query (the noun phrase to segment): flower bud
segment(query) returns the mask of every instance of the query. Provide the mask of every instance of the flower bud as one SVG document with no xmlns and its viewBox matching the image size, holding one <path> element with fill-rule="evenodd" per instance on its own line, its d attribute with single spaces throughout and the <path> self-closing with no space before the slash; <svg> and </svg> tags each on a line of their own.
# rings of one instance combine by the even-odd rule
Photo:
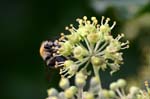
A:
<svg viewBox="0 0 150 99">
<path fill-rule="evenodd" d="M 72 43 L 74 44 L 79 42 L 81 38 L 80 37 L 78 33 L 74 33 L 72 34 L 67 36 L 68 40 Z"/>
<path fill-rule="evenodd" d="M 65 99 L 65 95 L 64 92 L 60 92 L 58 95 L 59 99 Z"/>
<path fill-rule="evenodd" d="M 85 57 L 88 53 L 87 50 L 81 47 L 82 46 L 78 46 L 74 48 L 73 53 L 75 58 L 79 59 L 79 60 L 83 58 L 84 55 Z"/>
<path fill-rule="evenodd" d="M 59 53 L 65 56 L 66 56 L 70 55 L 72 48 L 72 46 L 70 42 L 69 41 L 65 41 L 67 42 L 61 43 L 61 47 L 59 49 Z"/>
<path fill-rule="evenodd" d="M 47 98 L 45 99 L 59 99 L 55 96 L 51 96 Z"/>
<path fill-rule="evenodd" d="M 69 99 L 73 97 L 74 95 L 74 93 L 69 87 L 66 91 L 65 89 L 65 94 L 64 92 L 65 97 Z"/>
<path fill-rule="evenodd" d="M 99 84 L 99 78 L 97 77 L 92 77 L 90 82 L 91 86 L 95 86 Z"/>
<path fill-rule="evenodd" d="M 73 93 L 76 93 L 77 91 L 77 87 L 75 86 L 71 86 L 70 89 L 71 91 L 72 89 Z"/>
<path fill-rule="evenodd" d="M 108 91 L 110 97 L 113 98 L 116 96 L 115 92 L 111 90 Z"/>
<path fill-rule="evenodd" d="M 106 51 L 112 53 L 119 51 L 121 49 L 121 45 L 119 41 L 116 40 L 112 40 L 109 45 L 109 46 L 106 47 Z"/>
<path fill-rule="evenodd" d="M 59 85 L 62 89 L 67 89 L 68 88 L 70 84 L 68 79 L 66 78 L 61 78 Z"/>
<path fill-rule="evenodd" d="M 118 87 L 117 83 L 116 82 L 112 82 L 110 85 L 110 89 L 112 90 L 116 90 Z"/>
<path fill-rule="evenodd" d="M 136 94 L 139 90 L 139 88 L 135 86 L 132 86 L 129 91 L 131 92 L 129 93 L 133 95 Z"/>
<path fill-rule="evenodd" d="M 104 96 L 105 97 L 109 98 L 107 97 L 109 97 L 109 93 L 108 90 L 104 89 L 103 88 L 102 93 Z"/>
<path fill-rule="evenodd" d="M 97 66 L 99 66 L 103 64 L 104 62 L 104 60 L 102 58 L 94 56 L 93 57 L 92 55 L 91 60 L 92 65 Z"/>
<path fill-rule="evenodd" d="M 97 33 L 91 33 L 87 35 L 87 38 L 90 43 L 95 43 L 99 40 L 99 36 L 101 36 Z"/>
<path fill-rule="evenodd" d="M 124 79 L 120 79 L 117 81 L 117 85 L 122 88 L 123 87 L 127 86 L 126 85 L 126 81 Z"/>
<path fill-rule="evenodd" d="M 87 35 L 88 34 L 87 29 L 87 28 L 83 26 L 79 26 L 81 27 L 77 30 L 77 33 L 83 37 Z"/>
<path fill-rule="evenodd" d="M 80 87 L 84 87 L 86 83 L 85 78 L 86 78 L 84 74 L 83 76 L 83 73 L 80 72 L 76 74 L 75 81 L 76 86 Z"/>
<path fill-rule="evenodd" d="M 68 67 L 72 65 L 73 64 L 75 63 L 71 60 L 67 60 L 64 62 L 64 66 Z"/>
<path fill-rule="evenodd" d="M 76 75 L 76 78 L 86 79 L 86 77 L 82 72 L 78 72 Z"/>
<path fill-rule="evenodd" d="M 111 30 L 108 24 L 104 25 L 101 25 L 100 27 L 100 31 L 103 33 L 109 33 Z"/>
<path fill-rule="evenodd" d="M 84 92 L 83 95 L 83 99 L 94 99 L 94 97 L 93 93 L 88 92 Z"/>
<path fill-rule="evenodd" d="M 47 90 L 48 96 L 55 96 L 59 93 L 58 92 L 55 88 L 51 88 Z"/>
<path fill-rule="evenodd" d="M 76 86 L 80 87 L 84 87 L 86 83 L 85 79 L 80 78 L 76 78 L 75 81 Z"/>
</svg>

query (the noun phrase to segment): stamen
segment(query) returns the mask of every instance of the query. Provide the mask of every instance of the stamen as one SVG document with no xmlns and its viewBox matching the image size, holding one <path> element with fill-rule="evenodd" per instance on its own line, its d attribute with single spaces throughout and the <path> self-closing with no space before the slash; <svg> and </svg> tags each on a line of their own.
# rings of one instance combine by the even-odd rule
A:
<svg viewBox="0 0 150 99">
<path fill-rule="evenodd" d="M 66 73 L 62 75 L 65 77 L 70 74 L 67 72 Z"/>
<path fill-rule="evenodd" d="M 110 29 L 112 30 L 116 24 L 116 21 L 114 21 L 113 24 Z"/>
<path fill-rule="evenodd" d="M 130 48 L 129 47 L 129 45 L 126 46 L 121 48 L 122 49 Z"/>
<path fill-rule="evenodd" d="M 86 21 L 87 20 L 87 16 L 85 16 L 82 18 Z"/>
<path fill-rule="evenodd" d="M 69 27 L 67 26 L 66 25 L 65 30 L 69 30 Z"/>
<path fill-rule="evenodd" d="M 148 87 L 149 86 L 148 81 L 146 81 L 144 82 L 146 87 Z"/>
<path fill-rule="evenodd" d="M 73 24 L 70 24 L 70 27 L 73 27 Z"/>
<path fill-rule="evenodd" d="M 68 71 L 69 69 L 70 68 L 66 68 L 62 70 L 61 68 L 59 74 L 62 74 Z"/>
<path fill-rule="evenodd" d="M 64 33 L 59 34 L 62 36 L 65 36 Z"/>
<path fill-rule="evenodd" d="M 105 18 L 106 17 L 102 16 L 101 23 L 102 26 L 104 22 L 103 22 Z"/>
<path fill-rule="evenodd" d="M 62 64 L 56 64 L 55 66 L 56 68 L 65 66 Z"/>
<path fill-rule="evenodd" d="M 96 17 L 91 17 L 92 22 L 93 21 L 92 25 L 96 25 L 98 23 L 98 19 L 97 21 Z"/>
<path fill-rule="evenodd" d="M 86 22 L 88 25 L 91 24 L 91 21 L 87 20 L 87 22 Z"/>
<path fill-rule="evenodd" d="M 105 25 L 109 23 L 108 22 L 110 21 L 110 18 L 107 18 L 105 22 Z"/>
<path fill-rule="evenodd" d="M 74 28 L 73 24 L 70 24 L 70 26 L 72 30 L 71 29 L 72 32 L 70 33 L 75 32 L 78 30 Z"/>
<path fill-rule="evenodd" d="M 125 41 L 127 42 L 121 44 L 121 46 L 123 46 L 129 44 L 129 41 Z"/>
<path fill-rule="evenodd" d="M 81 19 L 78 21 L 81 26 L 83 24 L 83 20 Z"/>
<path fill-rule="evenodd" d="M 118 35 L 115 39 L 119 41 L 123 36 L 124 38 L 124 34 L 120 34 L 122 35 Z"/>
<path fill-rule="evenodd" d="M 98 23 L 96 26 L 99 31 L 100 26 Z"/>
</svg>

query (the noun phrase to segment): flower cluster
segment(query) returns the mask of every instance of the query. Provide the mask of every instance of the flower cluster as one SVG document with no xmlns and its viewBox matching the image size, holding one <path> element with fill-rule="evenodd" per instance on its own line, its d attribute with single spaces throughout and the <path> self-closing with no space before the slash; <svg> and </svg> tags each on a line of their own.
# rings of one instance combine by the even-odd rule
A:
<svg viewBox="0 0 150 99">
<path fill-rule="evenodd" d="M 48 97 L 45 99 L 102 99 L 102 93 L 103 92 L 105 92 L 100 90 L 99 89 L 99 81 L 97 77 L 92 77 L 90 80 L 89 89 L 87 90 L 83 89 L 87 86 L 86 85 L 87 76 L 85 75 L 81 72 L 80 72 L 76 74 L 75 79 L 75 86 L 70 86 L 70 83 L 68 78 L 61 78 L 60 83 L 59 81 L 59 86 L 65 91 L 58 92 L 56 89 L 52 88 L 48 89 Z M 115 94 L 114 91 L 109 91 L 110 96 L 114 97 Z"/>
<path fill-rule="evenodd" d="M 100 83 L 97 77 L 91 77 L 90 82 L 88 85 L 88 89 L 86 91 L 85 88 L 87 84 L 86 79 L 87 81 L 87 75 L 85 75 L 81 72 L 80 72 L 76 74 L 75 79 L 75 85 L 73 86 L 71 86 L 68 78 L 61 78 L 59 85 L 63 91 L 59 92 L 58 91 L 57 89 L 53 88 L 51 88 L 47 90 L 48 94 L 48 97 L 45 99 L 150 99 L 150 89 L 147 81 L 145 82 L 146 90 L 147 91 L 142 90 L 135 86 L 131 86 L 128 92 L 126 91 L 125 90 L 127 83 L 124 79 L 120 79 L 115 82 L 112 82 L 110 85 L 110 90 L 106 89 L 99 90 L 99 83 Z"/>
<path fill-rule="evenodd" d="M 101 24 L 98 24 L 98 19 L 97 21 L 96 17 L 91 17 L 91 21 L 86 18 L 88 17 L 84 16 L 83 19 L 77 19 L 77 21 L 79 24 L 77 30 L 71 23 L 70 27 L 66 27 L 66 31 L 67 30 L 71 33 L 67 35 L 64 35 L 64 33 L 61 33 L 61 36 L 57 42 L 60 47 L 54 48 L 57 49 L 57 56 L 59 55 L 65 57 L 66 60 L 62 62 L 57 62 L 57 66 L 55 67 L 62 67 L 60 70 L 60 74 L 64 75 L 62 76 L 72 77 L 77 72 L 80 70 L 86 70 L 90 63 L 92 64 L 93 68 L 105 70 L 108 66 L 110 67 L 112 71 L 110 72 L 111 74 L 116 71 L 119 70 L 120 64 L 124 63 L 123 62 L 122 54 L 124 54 L 119 50 L 125 49 L 129 47 L 129 43 L 128 41 L 124 42 L 121 42 L 120 40 L 123 36 L 124 38 L 124 34 L 120 34 L 116 37 L 115 38 L 111 35 L 112 31 L 111 31 L 114 27 L 116 23 L 115 21 L 111 27 L 108 23 L 111 20 L 108 18 L 106 18 L 102 17 L 101 22 Z"/>
<path fill-rule="evenodd" d="M 150 87 L 147 80 L 146 82 L 145 80 L 145 84 L 146 90 L 140 90 L 139 94 L 137 95 L 137 99 L 150 99 Z"/>
<path fill-rule="evenodd" d="M 139 88 L 135 86 L 131 86 L 129 90 L 128 94 L 126 93 L 124 89 L 125 89 L 126 85 L 126 81 L 122 79 L 120 79 L 116 82 L 112 82 L 110 85 L 110 89 L 116 92 L 115 93 L 115 94 L 113 98 L 112 99 L 150 99 L 150 88 L 148 82 L 149 81 L 145 81 L 145 84 L 146 90 L 142 90 Z M 108 91 L 106 90 L 104 95 L 107 97 L 109 97 L 108 99 L 110 99 L 109 94 L 108 96 Z"/>
<path fill-rule="evenodd" d="M 111 19 L 102 17 L 101 22 L 101 24 L 98 24 L 98 20 L 94 17 L 91 17 L 91 21 L 86 18 L 88 17 L 84 16 L 83 19 L 76 19 L 79 24 L 77 28 L 75 28 L 72 24 L 68 27 L 65 28 L 71 33 L 66 35 L 63 33 L 61 33 L 61 37 L 57 40 L 53 41 L 47 41 L 43 42 L 40 49 L 40 53 L 43 59 L 49 67 L 55 68 L 59 68 L 60 69 L 61 79 L 59 83 L 60 88 L 64 91 L 59 92 L 54 88 L 52 88 L 48 89 L 48 97 L 45 99 L 150 99 L 150 89 L 147 81 L 146 83 L 145 81 L 146 91 L 141 90 L 137 87 L 134 86 L 130 88 L 128 94 L 125 90 L 126 84 L 127 84 L 125 80 L 123 79 L 119 79 L 118 81 L 110 83 L 110 90 L 102 88 L 101 83 L 99 72 L 99 70 L 103 70 L 103 71 L 109 67 L 110 67 L 111 71 L 111 74 L 119 70 L 120 66 L 123 62 L 122 54 L 121 50 L 129 47 L 129 41 L 123 42 L 121 40 L 124 36 L 123 34 L 119 34 L 117 37 L 113 37 L 112 34 L 112 30 L 116 23 L 115 21 L 111 27 L 108 23 Z M 89 79 L 89 73 L 87 69 L 90 65 L 93 68 L 94 76 Z M 73 76 L 75 75 L 74 85 L 72 86 L 68 79 Z M 90 81 L 89 83 L 87 82 Z"/>
<path fill-rule="evenodd" d="M 84 88 L 86 84 L 86 82 L 87 76 L 85 75 L 81 72 L 80 72 L 76 74 L 75 79 L 75 86 L 70 86 L 70 83 L 68 78 L 61 78 L 60 83 L 59 81 L 59 86 L 65 91 L 58 92 L 56 89 L 52 88 L 48 89 L 48 98 L 46 99 L 96 99 L 95 97 L 99 98 L 98 99 L 100 98 L 99 89 L 96 87 L 99 86 L 99 81 L 96 77 L 92 77 L 90 81 L 90 85 L 89 90 L 85 91 Z"/>
</svg>

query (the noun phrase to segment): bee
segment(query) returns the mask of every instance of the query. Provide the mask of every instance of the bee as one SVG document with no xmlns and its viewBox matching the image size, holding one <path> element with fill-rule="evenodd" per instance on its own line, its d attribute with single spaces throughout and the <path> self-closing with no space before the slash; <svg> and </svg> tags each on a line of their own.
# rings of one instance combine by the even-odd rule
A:
<svg viewBox="0 0 150 99">
<path fill-rule="evenodd" d="M 59 43 L 56 41 L 51 41 L 47 40 L 47 41 L 42 42 L 39 52 L 40 52 L 40 55 L 46 64 L 49 68 L 59 68 L 58 64 L 59 62 L 63 62 L 67 59 L 66 58 L 60 55 L 59 56 L 57 52 L 60 47 Z"/>
</svg>

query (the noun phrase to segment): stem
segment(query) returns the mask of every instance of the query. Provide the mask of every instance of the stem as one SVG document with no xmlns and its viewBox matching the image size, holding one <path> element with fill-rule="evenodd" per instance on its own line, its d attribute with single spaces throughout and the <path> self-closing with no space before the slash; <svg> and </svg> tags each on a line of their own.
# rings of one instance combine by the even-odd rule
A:
<svg viewBox="0 0 150 99">
<path fill-rule="evenodd" d="M 90 53 L 91 55 L 92 51 L 91 47 L 87 39 L 84 37 L 85 42 L 87 46 Z"/>
<path fill-rule="evenodd" d="M 119 95 L 121 99 L 122 99 L 123 95 L 121 93 L 119 89 L 116 89 L 117 94 Z"/>
<path fill-rule="evenodd" d="M 82 71 L 86 70 L 87 66 L 88 66 L 90 62 L 89 60 L 86 64 L 81 70 Z"/>
<path fill-rule="evenodd" d="M 105 46 L 109 43 L 106 42 L 96 51 L 99 52 L 105 47 L 107 47 Z"/>
<path fill-rule="evenodd" d="M 83 98 L 82 94 L 83 96 L 83 88 L 79 88 L 78 91 L 78 96 L 77 94 L 78 98 L 78 99 L 82 99 Z"/>
<path fill-rule="evenodd" d="M 84 65 L 83 64 L 89 60 L 89 57 L 85 58 L 80 64 L 79 62 L 78 66 Z"/>
<path fill-rule="evenodd" d="M 94 73 L 97 78 L 98 76 L 99 84 L 100 82 L 99 86 L 101 90 L 102 89 L 101 84 L 100 76 L 99 73 L 99 69 L 95 66 L 93 66 Z"/>
<path fill-rule="evenodd" d="M 94 51 L 96 51 L 101 43 L 101 40 L 99 40 L 97 44 L 96 42 L 96 45 Z"/>
<path fill-rule="evenodd" d="M 100 90 L 102 97 L 101 95 L 101 99 L 104 99 L 104 97 L 102 93 L 102 88 L 101 81 L 99 73 L 99 67 L 95 66 L 93 66 L 94 73 L 97 78 L 98 78 L 99 82 L 99 90 Z"/>
<path fill-rule="evenodd" d="M 101 56 L 99 55 L 104 55 L 105 53 L 105 51 L 103 51 L 98 53 L 95 55 Z"/>
<path fill-rule="evenodd" d="M 126 96 L 125 92 L 123 88 L 121 88 L 121 91 L 124 97 Z"/>
</svg>

